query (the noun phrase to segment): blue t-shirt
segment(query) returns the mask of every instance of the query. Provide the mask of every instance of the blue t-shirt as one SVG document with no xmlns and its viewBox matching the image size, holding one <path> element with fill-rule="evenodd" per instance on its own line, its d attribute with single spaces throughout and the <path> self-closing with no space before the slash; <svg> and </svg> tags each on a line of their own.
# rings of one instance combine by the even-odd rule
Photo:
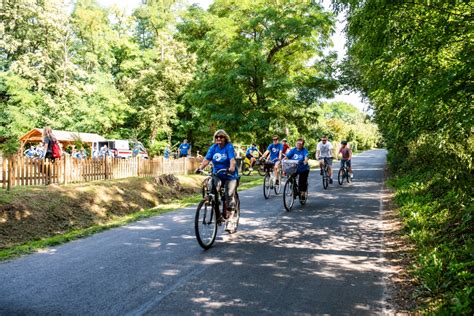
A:
<svg viewBox="0 0 474 316">
<path fill-rule="evenodd" d="M 230 167 L 230 163 L 231 159 L 235 159 L 235 154 L 233 145 L 231 143 L 227 143 L 222 149 L 218 144 L 213 144 L 208 151 L 206 155 L 205 160 L 212 161 L 213 165 L 213 172 L 216 172 L 221 169 L 226 169 Z M 238 172 L 236 167 L 234 172 L 231 176 L 224 173 L 219 174 L 219 177 L 224 180 L 233 180 L 238 178 Z"/>
<path fill-rule="evenodd" d="M 308 158 L 308 150 L 305 148 L 298 150 L 296 147 L 292 149 L 287 153 L 287 158 L 293 160 L 304 161 L 307 156 Z M 306 171 L 310 168 L 308 164 L 303 164 L 298 166 L 298 168 L 297 172 L 300 173 Z"/>
<path fill-rule="evenodd" d="M 188 153 L 189 147 L 190 149 L 190 144 L 188 143 L 183 143 L 179 146 L 180 154 L 185 155 L 189 154 Z"/>
<path fill-rule="evenodd" d="M 270 153 L 269 160 L 274 161 L 278 159 L 279 158 L 279 154 L 283 149 L 283 148 L 282 144 L 278 143 L 279 144 L 273 144 L 273 143 L 269 145 L 267 149 L 269 152 Z"/>
<path fill-rule="evenodd" d="M 248 148 L 246 152 L 246 156 L 248 155 L 252 155 L 254 151 L 257 151 L 257 148 L 254 146 L 252 146 Z"/>
</svg>

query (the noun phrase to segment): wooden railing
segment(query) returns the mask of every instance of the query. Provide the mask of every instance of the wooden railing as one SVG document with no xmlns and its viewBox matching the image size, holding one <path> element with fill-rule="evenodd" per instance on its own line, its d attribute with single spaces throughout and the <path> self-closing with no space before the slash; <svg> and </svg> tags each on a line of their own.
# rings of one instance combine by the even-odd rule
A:
<svg viewBox="0 0 474 316">
<path fill-rule="evenodd" d="M 164 174 L 186 174 L 191 172 L 199 166 L 200 161 L 195 158 L 184 158 L 173 160 L 166 160 L 162 157 L 151 159 L 134 158 L 126 159 L 113 158 L 91 159 L 78 159 L 67 156 L 57 159 L 53 162 L 47 159 L 28 158 L 21 156 L 13 156 L 8 158 L 4 158 L 0 160 L 1 172 L 0 177 L 0 181 L 2 188 L 10 188 L 16 186 L 44 185 L 53 183 L 60 184 L 86 182 L 98 180 L 117 179 L 131 177 L 152 177 Z"/>
</svg>

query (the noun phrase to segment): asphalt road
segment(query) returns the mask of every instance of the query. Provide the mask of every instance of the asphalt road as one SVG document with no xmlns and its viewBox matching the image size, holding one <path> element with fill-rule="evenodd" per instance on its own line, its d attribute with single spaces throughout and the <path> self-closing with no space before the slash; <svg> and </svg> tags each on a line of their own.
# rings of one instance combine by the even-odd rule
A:
<svg viewBox="0 0 474 316">
<path fill-rule="evenodd" d="M 240 192 L 242 215 L 238 233 L 231 236 L 220 230 L 214 247 L 204 252 L 195 240 L 193 223 L 194 206 L 138 222 L 17 259 L 0 263 L 0 315 L 143 315 L 224 314 L 228 315 L 271 314 L 279 315 L 312 314 L 354 315 L 359 314 L 385 314 L 391 312 L 387 302 L 385 281 L 388 273 L 384 262 L 381 224 L 384 169 L 386 150 L 372 150 L 353 157 L 355 178 L 353 184 L 340 186 L 336 179 L 328 190 L 323 190 L 319 171 L 310 172 L 309 202 L 302 208 L 297 201 L 291 213 L 285 212 L 281 196 L 272 195 L 269 200 L 264 200 L 261 186 Z"/>
</svg>

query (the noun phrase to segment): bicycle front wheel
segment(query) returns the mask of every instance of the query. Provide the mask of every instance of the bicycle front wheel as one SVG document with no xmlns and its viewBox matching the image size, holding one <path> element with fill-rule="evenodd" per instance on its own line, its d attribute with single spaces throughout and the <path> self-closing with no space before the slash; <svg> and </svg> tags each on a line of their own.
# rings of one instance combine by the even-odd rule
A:
<svg viewBox="0 0 474 316">
<path fill-rule="evenodd" d="M 196 211 L 195 220 L 195 232 L 197 240 L 200 246 L 205 249 L 209 249 L 213 244 L 216 238 L 217 232 L 217 215 L 215 209 L 215 203 L 212 199 L 211 201 L 202 200 L 198 206 Z"/>
<path fill-rule="evenodd" d="M 345 173 L 346 177 L 347 183 L 349 183 L 353 180 L 351 178 L 348 170 L 347 169 Z"/>
<path fill-rule="evenodd" d="M 294 187 L 293 181 L 292 179 L 288 179 L 285 184 L 283 192 L 283 198 L 284 206 L 287 212 L 291 212 L 292 206 L 293 208 L 295 198 L 294 195 L 294 190 L 293 185 Z"/>
<path fill-rule="evenodd" d="M 339 168 L 338 177 L 338 182 L 341 186 L 342 185 L 344 181 L 345 173 L 343 168 L 341 168 L 340 170 Z"/>
<path fill-rule="evenodd" d="M 244 164 L 243 162 L 242 169 L 242 174 L 246 176 L 249 176 L 251 172 L 250 169 L 250 164 L 246 162 Z"/>
<path fill-rule="evenodd" d="M 270 195 L 271 187 L 271 176 L 268 174 L 266 174 L 264 180 L 263 187 L 263 191 L 265 199 L 268 199 Z"/>
<path fill-rule="evenodd" d="M 326 189 L 328 188 L 329 182 L 329 176 L 326 170 L 323 173 L 323 179 L 322 177 L 323 184 L 323 188 Z"/>
</svg>

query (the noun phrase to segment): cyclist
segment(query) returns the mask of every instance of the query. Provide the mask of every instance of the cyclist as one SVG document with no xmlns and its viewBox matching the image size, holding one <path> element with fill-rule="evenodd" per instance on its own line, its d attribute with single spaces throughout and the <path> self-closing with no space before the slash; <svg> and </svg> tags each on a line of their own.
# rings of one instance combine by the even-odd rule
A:
<svg viewBox="0 0 474 316">
<path fill-rule="evenodd" d="M 235 193 L 237 186 L 238 172 L 236 167 L 235 152 L 229 136 L 224 130 L 220 129 L 215 132 L 214 137 L 214 144 L 209 149 L 204 159 L 196 171 L 196 173 L 204 169 L 211 161 L 212 163 L 213 172 L 216 172 L 221 169 L 228 169 L 228 174 L 222 173 L 218 174 L 219 179 L 222 181 L 225 189 L 225 198 L 228 212 L 232 212 L 236 208 Z M 220 220 L 222 220 L 221 215 L 220 213 Z"/>
<path fill-rule="evenodd" d="M 316 156 L 316 158 L 319 162 L 321 170 L 320 174 L 322 175 L 323 173 L 322 169 L 324 166 L 324 162 L 325 164 L 324 158 L 327 158 L 329 177 L 329 183 L 333 184 L 332 175 L 332 152 L 333 148 L 332 144 L 328 141 L 327 135 L 324 135 L 321 140 L 317 145 Z"/>
<path fill-rule="evenodd" d="M 352 151 L 348 146 L 348 145 L 347 141 L 343 141 L 345 140 L 341 141 L 341 147 L 338 153 L 342 155 L 341 164 L 341 168 L 344 168 L 344 164 L 345 166 L 346 164 L 349 169 L 349 173 L 352 180 L 353 177 L 353 174 L 351 166 Z"/>
<path fill-rule="evenodd" d="M 296 147 L 292 148 L 287 154 L 285 159 L 297 160 L 302 162 L 302 164 L 298 165 L 297 173 L 299 176 L 298 186 L 300 190 L 300 196 L 302 200 L 306 199 L 307 181 L 310 169 L 308 162 L 309 161 L 308 150 L 304 146 L 304 138 L 299 138 L 296 142 Z"/>
<path fill-rule="evenodd" d="M 277 135 L 273 135 L 272 139 L 273 143 L 268 146 L 266 151 L 265 151 L 260 159 L 261 160 L 266 157 L 269 156 L 269 160 L 274 163 L 274 173 L 276 181 L 275 185 L 279 185 L 278 171 L 279 167 L 279 162 L 280 162 L 283 149 L 283 145 L 279 142 L 279 138 Z"/>
<path fill-rule="evenodd" d="M 255 143 L 251 143 L 253 144 L 249 147 L 248 148 L 246 152 L 246 158 L 248 158 L 250 162 L 250 170 L 253 170 L 253 165 L 255 164 L 256 160 L 255 156 L 257 152 L 259 156 L 261 153 L 258 149 Z"/>
</svg>

